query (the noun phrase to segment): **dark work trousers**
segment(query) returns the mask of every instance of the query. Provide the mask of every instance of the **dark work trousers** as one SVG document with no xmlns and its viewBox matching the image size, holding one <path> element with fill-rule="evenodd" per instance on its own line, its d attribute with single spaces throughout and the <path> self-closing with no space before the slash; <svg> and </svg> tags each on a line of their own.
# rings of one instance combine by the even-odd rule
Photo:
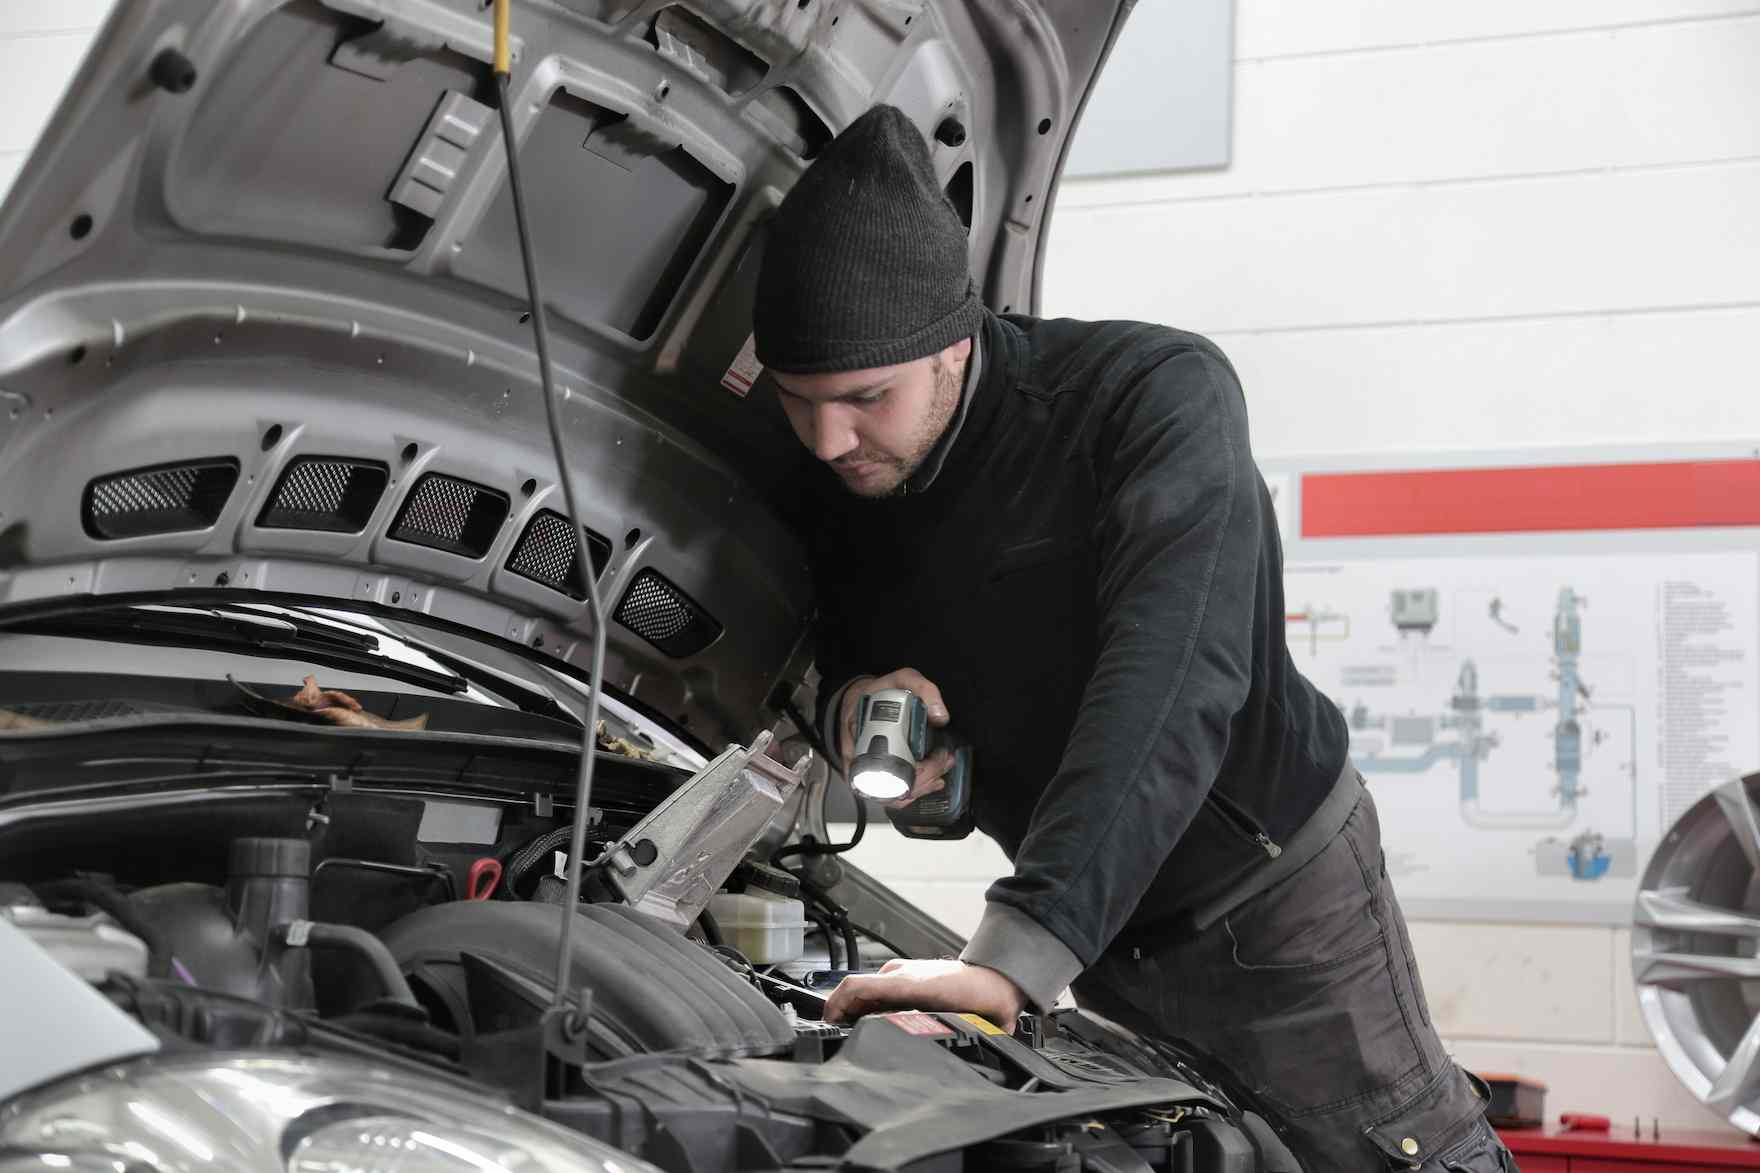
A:
<svg viewBox="0 0 1760 1173">
<path fill-rule="evenodd" d="M 1249 1106 L 1262 1113 L 1308 1173 L 1401 1169 L 1505 1173 L 1518 1167 L 1484 1119 L 1484 1088 L 1451 1062 L 1431 1022 L 1403 918 L 1385 870 L 1378 820 L 1372 799 L 1358 781 L 1360 796 L 1339 834 L 1300 870 L 1243 903 L 1208 928 L 1182 938 L 1148 936 L 1117 944 L 1074 984 L 1077 1004 L 1136 1031 L 1176 1039 L 1216 1063 Z"/>
</svg>

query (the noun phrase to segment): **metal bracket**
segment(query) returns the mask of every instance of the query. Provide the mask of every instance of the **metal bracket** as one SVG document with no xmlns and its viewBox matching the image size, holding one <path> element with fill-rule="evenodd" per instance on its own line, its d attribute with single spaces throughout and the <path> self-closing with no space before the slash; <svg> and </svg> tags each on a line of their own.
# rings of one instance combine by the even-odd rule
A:
<svg viewBox="0 0 1760 1173">
<path fill-rule="evenodd" d="M 448 90 L 442 97 L 392 187 L 388 197 L 390 201 L 434 219 L 469 156 L 493 118 L 492 109 L 458 92 Z"/>
<path fill-rule="evenodd" d="M 801 783 L 801 775 L 766 756 L 772 737 L 766 730 L 754 738 L 750 748 L 731 746 L 673 793 L 609 849 L 604 876 L 611 887 L 630 905 L 683 928 L 693 922 Z"/>
<path fill-rule="evenodd" d="M 372 31 L 337 45 L 330 58 L 330 64 L 376 81 L 388 81 L 399 67 L 411 60 L 444 47 L 444 41 L 413 28 L 396 24 L 388 20 Z"/>
<path fill-rule="evenodd" d="M 327 8 L 383 25 L 392 37 L 425 44 L 431 49 L 445 48 L 486 64 L 494 59 L 492 22 L 488 14 L 474 5 L 458 5 L 446 0 L 319 0 Z M 524 60 L 524 39 L 517 32 L 510 38 L 513 61 L 517 64 Z M 354 62 L 344 63 L 332 62 L 356 72 L 363 72 L 353 68 Z M 364 72 L 364 76 L 374 77 L 372 72 Z"/>
<path fill-rule="evenodd" d="M 589 1060 L 587 1045 L 592 996 L 590 988 L 582 986 L 572 1003 L 547 1008 L 541 1022 L 545 1052 L 553 1061 L 577 1067 L 584 1066 Z"/>
<path fill-rule="evenodd" d="M 573 1001 L 559 1006 L 550 1005 L 543 986 L 491 959 L 468 952 L 460 955 L 473 1019 L 478 1022 L 505 1024 L 499 1030 L 477 1032 L 466 1047 L 464 1061 L 475 1076 L 508 1092 L 518 1107 L 537 1112 L 545 1099 L 561 1095 L 567 1070 L 584 1066 L 589 1061 L 588 1042 L 592 992 L 584 986 Z"/>
</svg>

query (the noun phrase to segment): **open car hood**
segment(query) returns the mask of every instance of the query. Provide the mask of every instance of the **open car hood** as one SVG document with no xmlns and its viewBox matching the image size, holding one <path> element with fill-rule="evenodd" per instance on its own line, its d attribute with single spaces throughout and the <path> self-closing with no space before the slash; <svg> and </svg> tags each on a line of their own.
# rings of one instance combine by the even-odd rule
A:
<svg viewBox="0 0 1760 1173">
<path fill-rule="evenodd" d="M 223 587 L 433 616 L 550 656 L 587 659 L 588 608 L 568 591 L 573 542 L 549 451 L 492 87 L 490 5 L 477 0 L 129 0 L 117 6 L 0 212 L 0 616 L 63 599 Z M 803 668 L 813 598 L 802 548 L 775 502 L 785 471 L 802 456 L 765 389 L 740 362 L 768 215 L 831 136 L 875 101 L 900 105 L 928 136 L 951 197 L 971 224 L 971 262 L 994 309 L 1033 307 L 1043 230 L 1070 131 L 1130 0 L 515 0 L 513 97 L 563 409 L 593 562 L 612 621 L 608 679 L 706 738 L 748 738 L 776 681 Z"/>
</svg>

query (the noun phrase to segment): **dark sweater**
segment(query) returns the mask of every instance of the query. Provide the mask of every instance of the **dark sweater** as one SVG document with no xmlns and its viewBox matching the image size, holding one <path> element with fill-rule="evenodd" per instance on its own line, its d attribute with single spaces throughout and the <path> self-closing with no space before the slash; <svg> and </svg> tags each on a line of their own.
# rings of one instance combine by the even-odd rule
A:
<svg viewBox="0 0 1760 1173">
<path fill-rule="evenodd" d="M 915 667 L 941 688 L 955 727 L 976 744 L 976 823 L 1003 846 L 1016 869 L 989 889 L 989 912 L 966 958 L 1004 971 L 1042 1005 L 1120 935 L 1175 931 L 1180 915 L 1264 863 L 1319 805 L 1344 765 L 1348 736 L 1339 711 L 1296 670 L 1285 643 L 1281 548 L 1268 493 L 1250 452 L 1245 401 L 1233 368 L 1209 340 L 1162 326 L 985 316 L 982 371 L 944 468 L 925 491 L 874 502 L 851 497 L 827 469 L 816 469 L 814 551 L 821 615 L 817 653 L 827 698 L 850 677 Z"/>
</svg>

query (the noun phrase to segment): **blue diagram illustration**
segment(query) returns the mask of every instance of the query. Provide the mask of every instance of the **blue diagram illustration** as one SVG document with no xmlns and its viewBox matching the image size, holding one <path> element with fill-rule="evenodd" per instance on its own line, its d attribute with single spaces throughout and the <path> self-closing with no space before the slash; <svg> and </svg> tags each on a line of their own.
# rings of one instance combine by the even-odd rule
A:
<svg viewBox="0 0 1760 1173">
<path fill-rule="evenodd" d="M 1586 755 L 1612 739 L 1603 724 L 1620 724 L 1627 736 L 1605 752 L 1626 754 L 1619 768 L 1632 794 L 1634 831 L 1636 826 L 1637 733 L 1633 705 L 1600 703 L 1581 671 L 1585 599 L 1568 585 L 1559 591 L 1550 632 L 1551 687 L 1543 692 L 1483 694 L 1476 660 L 1462 659 L 1445 712 L 1397 715 L 1376 712 L 1360 700 L 1343 710 L 1352 735 L 1353 758 L 1363 774 L 1417 775 L 1449 762 L 1456 768 L 1460 818 L 1475 830 L 1564 832 L 1579 822 Z M 1515 806 L 1488 803 L 1482 789 L 1482 772 L 1502 742 L 1500 727 L 1504 721 L 1545 714 L 1553 719 L 1549 740 L 1553 786 L 1542 800 Z M 1533 849 L 1538 873 L 1586 881 L 1635 874 L 1636 848 L 1633 838 L 1614 838 L 1585 826 L 1568 839 L 1547 835 Z M 1402 639 L 1415 632 L 1426 636 L 1437 621 L 1439 608 L 1437 591 L 1395 591 L 1391 615 Z M 1505 618 L 1501 600 L 1493 599 L 1489 618 L 1506 632 L 1517 636 L 1520 630 Z M 1358 736 L 1371 730 L 1381 735 L 1373 739 Z"/>
</svg>

